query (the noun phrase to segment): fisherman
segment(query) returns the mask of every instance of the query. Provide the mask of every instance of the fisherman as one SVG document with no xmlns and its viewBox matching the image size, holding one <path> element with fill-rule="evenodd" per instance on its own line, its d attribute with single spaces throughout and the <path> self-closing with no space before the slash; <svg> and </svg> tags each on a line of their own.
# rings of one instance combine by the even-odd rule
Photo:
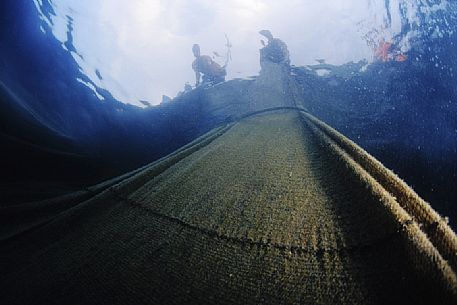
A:
<svg viewBox="0 0 457 305">
<path fill-rule="evenodd" d="M 282 64 L 286 66 L 290 66 L 289 50 L 288 52 L 287 46 L 282 40 L 273 37 L 273 36 L 269 30 L 262 30 L 258 33 L 267 38 L 269 44 L 266 44 L 262 39 L 261 41 L 264 47 L 260 51 L 260 62 L 262 69 L 266 61 L 272 62 L 278 64 Z"/>
<path fill-rule="evenodd" d="M 204 55 L 200 55 L 200 47 L 198 44 L 194 44 L 192 50 L 195 57 L 196 58 L 192 64 L 192 67 L 195 72 L 196 78 L 196 86 L 200 86 L 200 77 L 203 73 L 202 79 L 202 83 L 207 83 L 216 84 L 225 81 L 226 72 L 225 67 L 221 67 L 219 64 L 212 60 L 211 56 Z"/>
<path fill-rule="evenodd" d="M 376 59 L 383 62 L 394 61 L 398 62 L 402 62 L 406 61 L 408 57 L 399 49 L 391 42 L 386 41 L 383 37 L 381 39 L 377 45 L 374 50 L 374 55 Z"/>
</svg>

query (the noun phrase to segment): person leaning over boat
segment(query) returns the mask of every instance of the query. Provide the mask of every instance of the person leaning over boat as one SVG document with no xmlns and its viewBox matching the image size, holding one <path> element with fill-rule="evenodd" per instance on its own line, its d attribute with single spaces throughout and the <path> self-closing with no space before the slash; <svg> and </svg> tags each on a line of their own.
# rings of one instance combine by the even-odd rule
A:
<svg viewBox="0 0 457 305">
<path fill-rule="evenodd" d="M 210 56 L 200 54 L 200 47 L 198 44 L 194 44 L 192 50 L 196 60 L 192 63 L 192 67 L 195 72 L 196 78 L 196 86 L 200 86 L 200 78 L 202 74 L 202 83 L 207 83 L 216 84 L 225 81 L 226 72 L 225 68 L 220 66 L 219 64 L 212 60 Z"/>
<path fill-rule="evenodd" d="M 282 40 L 273 37 L 273 36 L 269 30 L 262 30 L 258 33 L 260 34 L 268 39 L 267 45 L 263 40 L 261 41 L 264 47 L 260 51 L 260 63 L 262 68 L 263 68 L 265 61 L 272 62 L 278 64 L 282 64 L 289 67 L 290 63 L 289 52 L 286 44 Z"/>
</svg>

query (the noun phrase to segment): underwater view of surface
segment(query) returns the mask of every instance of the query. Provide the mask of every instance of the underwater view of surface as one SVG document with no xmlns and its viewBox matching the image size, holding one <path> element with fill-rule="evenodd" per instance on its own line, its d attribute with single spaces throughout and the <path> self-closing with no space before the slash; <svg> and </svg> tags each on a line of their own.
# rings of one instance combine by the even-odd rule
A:
<svg viewBox="0 0 457 305">
<path fill-rule="evenodd" d="M 146 233 L 184 238 L 194 230 L 232 242 L 245 241 L 268 252 L 269 246 L 301 259 L 282 271 L 293 273 L 284 287 L 303 276 L 290 270 L 308 262 L 300 253 L 340 253 L 339 247 L 371 243 L 404 229 L 390 229 L 390 221 L 377 219 L 378 207 L 368 208 L 379 186 L 395 199 L 438 250 L 432 261 L 450 264 L 437 269 L 452 272 L 430 278 L 445 278 L 450 284 L 436 290 L 446 304 L 448 289 L 455 298 L 457 251 L 444 252 L 433 240 L 443 227 L 451 242 L 441 242 L 453 248 L 457 223 L 457 2 L 449 0 L 299 0 L 285 1 L 263 0 L 173 0 L 3 0 L 0 4 L 0 219 L 12 222 L 0 235 L 0 245 L 8 249 L 0 267 L 17 280 L 25 277 L 8 264 L 23 243 L 41 244 L 46 232 L 59 231 L 57 223 L 86 223 L 62 218 L 83 214 L 92 199 L 102 198 L 107 188 L 115 189 L 112 217 L 118 217 L 114 202 L 122 201 L 162 217 L 157 228 L 168 228 L 167 222 L 183 225 L 182 232 L 153 230 L 133 216 L 127 222 L 140 221 Z M 401 248 L 397 239 L 381 249 L 375 262 L 348 267 L 367 271 L 367 287 L 351 286 L 336 289 L 334 300 L 321 295 L 323 302 L 313 302 L 284 288 L 282 299 L 275 295 L 253 296 L 228 280 L 239 275 L 227 266 L 227 282 L 213 260 L 205 263 L 217 269 L 215 283 L 241 291 L 239 296 L 211 287 L 211 275 L 202 276 L 209 295 L 227 300 L 221 303 L 244 303 L 395 304 L 385 295 L 371 292 L 389 286 L 390 277 L 378 283 L 369 274 L 402 267 L 403 255 L 390 262 L 382 260 Z M 428 285 L 405 268 L 397 276 L 406 280 L 390 292 L 401 300 L 414 300 L 415 305 L 432 300 L 414 293 Z M 42 297 L 37 290 L 51 287 L 39 284 L 21 299 L 5 295 L 6 304 L 26 304 L 39 295 L 38 304 L 67 302 L 59 287 Z M 192 275 L 181 256 L 165 271 L 156 265 L 148 267 L 162 270 L 158 278 L 172 285 L 183 285 L 193 279 L 170 274 L 175 263 Z M 160 304 L 175 294 L 153 281 L 149 297 L 134 299 L 134 303 Z M 72 273 L 69 263 L 43 256 L 45 263 L 31 271 L 46 275 L 48 265 Z M 193 286 L 188 295 L 176 297 L 175 304 L 203 303 Z M 427 224 L 411 212 L 419 206 L 436 216 Z M 90 255 L 69 240 L 67 248 L 88 260 Z M 325 234 L 316 238 L 315 245 L 296 231 Z M 23 253 L 43 253 L 28 245 L 19 258 L 25 262 L 32 260 Z M 271 266 L 264 270 L 272 279 L 280 270 Z M 343 229 L 325 233 L 328 227 L 319 227 L 320 222 Z M 97 298 L 87 298 L 75 304 L 97 303 Z M 248 262 L 238 257 L 238 262 L 263 266 L 262 261 Z M 327 203 L 329 214 L 316 208 Z M 126 282 L 143 283 L 132 275 Z M 302 283 L 309 296 L 316 292 Z M 62 233 L 48 244 L 65 239 Z M 96 243 L 116 235 L 108 233 Z M 104 224 L 94 220 L 104 233 Z M 261 270 L 252 279 L 263 278 Z M 41 277 L 35 274 L 33 280 L 40 283 Z M 97 270 L 98 281 L 105 273 Z M 403 228 L 410 223 L 404 220 L 399 227 Z M 133 236 L 140 238 L 139 228 Z M 394 191 L 400 185 L 405 191 Z M 55 293 L 59 298 L 49 301 Z"/>
</svg>

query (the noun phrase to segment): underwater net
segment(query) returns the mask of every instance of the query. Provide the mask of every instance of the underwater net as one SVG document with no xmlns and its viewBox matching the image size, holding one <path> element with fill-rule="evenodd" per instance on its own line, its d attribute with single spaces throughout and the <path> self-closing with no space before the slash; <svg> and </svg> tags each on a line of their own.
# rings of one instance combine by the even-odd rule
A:
<svg viewBox="0 0 457 305">
<path fill-rule="evenodd" d="M 457 300 L 456 253 L 456 237 L 444 221 L 402 181 L 354 143 L 305 111 L 291 107 L 284 107 L 254 113 L 215 129 L 172 154 L 142 168 L 84 191 L 56 199 L 2 208 L 0 212 L 3 227 L 1 233 L 1 304 L 54 304 L 71 303 L 110 304 L 115 303 L 156 304 L 290 304 L 451 304 Z"/>
</svg>

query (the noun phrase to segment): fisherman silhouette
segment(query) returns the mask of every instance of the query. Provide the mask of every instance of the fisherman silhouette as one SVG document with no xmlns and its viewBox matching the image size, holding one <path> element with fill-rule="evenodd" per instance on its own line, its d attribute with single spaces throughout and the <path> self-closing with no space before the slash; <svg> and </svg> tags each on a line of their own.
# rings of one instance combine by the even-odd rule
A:
<svg viewBox="0 0 457 305">
<path fill-rule="evenodd" d="M 210 56 L 200 54 L 200 47 L 198 44 L 194 44 L 192 50 L 195 57 L 196 58 L 192 64 L 192 67 L 195 72 L 196 78 L 196 86 L 200 86 L 200 78 L 203 73 L 202 80 L 202 84 L 216 84 L 225 81 L 226 72 L 225 68 L 220 66 L 219 64 L 212 60 Z"/>
<path fill-rule="evenodd" d="M 265 46 L 265 41 L 261 40 L 263 47 L 260 51 L 260 64 L 263 69 L 264 63 L 268 61 L 268 62 L 272 62 L 278 64 L 282 64 L 286 66 L 290 66 L 289 50 L 288 52 L 287 46 L 282 40 L 273 37 L 273 36 L 269 30 L 261 30 L 259 33 L 268 39 L 268 42 Z"/>
</svg>

